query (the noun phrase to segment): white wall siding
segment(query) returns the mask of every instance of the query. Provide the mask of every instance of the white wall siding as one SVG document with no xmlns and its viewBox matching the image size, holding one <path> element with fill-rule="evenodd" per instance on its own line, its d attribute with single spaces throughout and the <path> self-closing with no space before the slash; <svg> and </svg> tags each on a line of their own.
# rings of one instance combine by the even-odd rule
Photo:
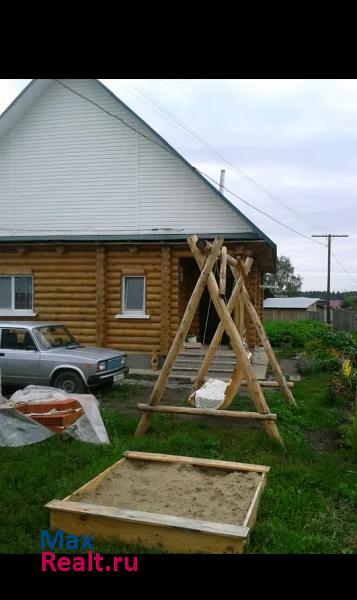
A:
<svg viewBox="0 0 357 600">
<path fill-rule="evenodd" d="M 7 134 L 0 139 L 0 235 L 82 235 L 154 233 L 159 229 L 165 229 L 167 233 L 213 232 L 230 233 L 250 232 L 253 228 L 222 200 L 179 158 L 165 151 L 54 81 L 25 112 Z M 133 127 L 143 129 L 145 134 L 162 142 L 120 103 L 94 80 L 63 80 L 69 85 L 123 119 Z"/>
</svg>

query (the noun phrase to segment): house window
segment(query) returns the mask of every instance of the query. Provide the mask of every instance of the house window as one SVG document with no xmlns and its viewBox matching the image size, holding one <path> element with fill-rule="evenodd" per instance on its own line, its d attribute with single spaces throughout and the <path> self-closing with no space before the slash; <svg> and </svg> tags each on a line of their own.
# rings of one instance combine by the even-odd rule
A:
<svg viewBox="0 0 357 600">
<path fill-rule="evenodd" d="M 131 275 L 129 276 L 123 276 L 122 281 L 122 310 L 121 314 L 117 315 L 117 318 L 149 318 L 149 316 L 145 314 L 145 276 Z"/>
<path fill-rule="evenodd" d="M 18 276 L 0 275 L 0 314 L 6 316 L 6 314 L 33 315 L 33 280 L 32 276 Z"/>
</svg>

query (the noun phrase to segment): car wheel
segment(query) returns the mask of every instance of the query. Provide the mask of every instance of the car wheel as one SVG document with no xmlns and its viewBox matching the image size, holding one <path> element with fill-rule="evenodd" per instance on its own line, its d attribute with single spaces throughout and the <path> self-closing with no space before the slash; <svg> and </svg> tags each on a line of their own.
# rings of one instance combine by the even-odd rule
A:
<svg viewBox="0 0 357 600">
<path fill-rule="evenodd" d="M 53 381 L 53 386 L 64 390 L 67 394 L 74 393 L 84 393 L 87 391 L 82 379 L 79 374 L 72 371 L 64 371 L 57 375 Z"/>
</svg>

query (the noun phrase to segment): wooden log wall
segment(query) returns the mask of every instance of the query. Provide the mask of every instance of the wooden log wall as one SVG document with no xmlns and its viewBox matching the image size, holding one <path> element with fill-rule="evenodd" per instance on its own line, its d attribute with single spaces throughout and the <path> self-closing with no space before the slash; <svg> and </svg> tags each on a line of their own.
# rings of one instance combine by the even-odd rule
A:
<svg viewBox="0 0 357 600">
<path fill-rule="evenodd" d="M 105 314 L 106 342 L 109 347 L 123 348 L 128 351 L 138 353 L 148 353 L 155 352 L 159 354 L 162 347 L 161 337 L 163 276 L 162 271 L 162 251 L 160 247 L 153 247 L 144 248 L 137 246 L 128 247 L 124 246 L 108 246 L 106 260 L 106 298 Z M 115 317 L 121 312 L 122 296 L 122 278 L 126 275 L 144 275 L 146 280 L 146 314 L 151 317 L 147 319 L 119 319 Z M 165 259 L 165 269 L 169 269 L 169 254 Z M 164 276 L 164 281 L 168 278 L 167 271 Z M 164 321 L 166 327 L 166 317 Z"/>
<path fill-rule="evenodd" d="M 15 246 L 0 250 L 0 274 L 28 274 L 33 276 L 34 303 L 34 310 L 37 314 L 36 320 L 57 321 L 65 323 L 80 341 L 87 344 L 95 344 L 97 335 L 96 263 L 96 249 L 68 248 L 61 246 L 47 245 L 49 246 L 25 247 L 25 251 L 19 253 Z M 0 309 L 0 319 L 12 321 L 15 317 L 2 318 Z M 29 320 L 29 317 L 18 317 L 18 320 Z"/>
<path fill-rule="evenodd" d="M 91 345 L 101 345 L 125 350 L 129 352 L 166 355 L 177 330 L 182 315 L 199 275 L 192 258 L 192 268 L 185 270 L 184 282 L 180 282 L 180 258 L 190 256 L 189 251 L 165 245 L 118 245 L 92 244 L 84 245 L 49 243 L 19 246 L 12 245 L 0 245 L 0 275 L 28 274 L 33 276 L 35 317 L 16 317 L 17 320 L 36 320 L 59 321 L 65 323 L 81 343 Z M 116 316 L 121 313 L 123 275 L 144 275 L 146 279 L 146 313 L 151 317 L 147 319 L 121 319 Z M 254 271 L 249 277 L 251 287 L 255 294 L 256 305 L 262 315 L 262 290 L 260 286 L 260 272 Z M 246 322 L 250 344 L 258 342 L 247 317 Z M 197 311 L 190 331 L 199 334 L 199 311 Z M 0 320 L 15 320 L 14 316 L 3 318 L 0 313 Z"/>
</svg>

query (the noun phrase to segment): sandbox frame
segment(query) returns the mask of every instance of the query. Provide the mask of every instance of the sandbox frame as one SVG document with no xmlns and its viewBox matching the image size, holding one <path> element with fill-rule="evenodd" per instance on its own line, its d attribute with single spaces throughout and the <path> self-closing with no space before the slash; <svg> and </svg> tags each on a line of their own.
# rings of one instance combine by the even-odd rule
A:
<svg viewBox="0 0 357 600">
<path fill-rule="evenodd" d="M 165 551 L 177 553 L 242 553 L 247 543 L 252 529 L 255 523 L 260 500 L 270 467 L 266 466 L 182 456 L 130 451 L 126 451 L 123 458 L 62 500 L 52 500 L 44 506 L 50 510 L 50 529 L 60 529 L 66 533 L 78 535 L 84 534 L 99 538 L 105 541 L 114 540 L 124 544 L 134 544 L 149 548 L 159 548 Z M 206 468 L 223 469 L 230 471 L 253 472 L 259 474 L 260 479 L 242 525 L 226 524 L 176 516 L 103 506 L 87 503 L 79 503 L 78 499 L 83 495 L 95 489 L 100 483 L 114 468 L 128 460 L 135 460 L 174 463 L 185 463 Z"/>
</svg>

